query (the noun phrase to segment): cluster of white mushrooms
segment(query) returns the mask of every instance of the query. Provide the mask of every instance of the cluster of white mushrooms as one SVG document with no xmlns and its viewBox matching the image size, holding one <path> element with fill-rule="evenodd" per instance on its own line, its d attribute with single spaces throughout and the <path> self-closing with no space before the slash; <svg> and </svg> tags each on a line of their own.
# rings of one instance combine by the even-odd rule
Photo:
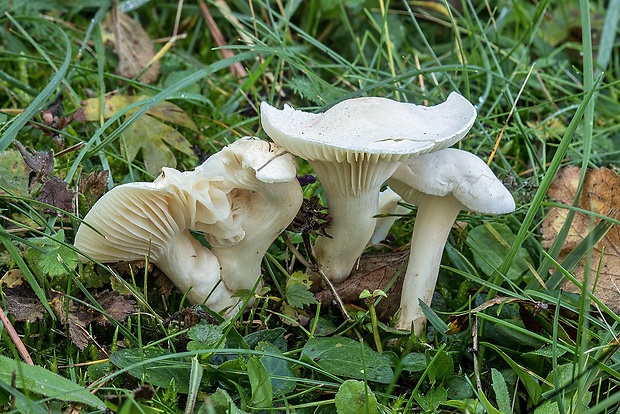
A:
<svg viewBox="0 0 620 414">
<path fill-rule="evenodd" d="M 466 210 L 487 214 L 511 213 L 515 207 L 513 198 L 484 162 L 468 152 L 447 148 L 463 138 L 472 126 L 476 116 L 475 108 L 462 96 L 452 93 L 444 103 L 429 107 L 397 102 L 384 98 L 357 98 L 343 101 L 322 114 L 309 113 L 286 106 L 281 111 L 264 102 L 260 105 L 263 129 L 277 145 L 254 138 L 244 138 L 226 147 L 193 171 L 182 173 L 166 167 L 154 183 L 135 183 L 118 186 L 101 198 L 85 218 L 76 235 L 75 245 L 89 258 L 102 262 L 150 258 L 193 303 L 204 303 L 212 309 L 232 316 L 245 306 L 234 294 L 240 290 L 251 290 L 260 286 L 260 263 L 268 247 L 294 218 L 302 202 L 302 191 L 296 179 L 295 155 L 310 162 L 325 191 L 331 222 L 326 232 L 330 237 L 318 236 L 313 247 L 321 269 L 330 280 L 337 283 L 346 279 L 368 243 L 382 239 L 393 221 L 375 218 L 379 212 L 396 210 L 401 199 L 418 207 L 412 239 L 409 264 L 406 272 L 396 327 L 421 333 L 426 319 L 419 304 L 420 300 L 430 305 L 446 240 L 459 211 Z M 202 232 L 211 246 L 206 248 L 194 238 L 190 231 Z M 386 181 L 393 190 L 379 191 Z"/>
</svg>

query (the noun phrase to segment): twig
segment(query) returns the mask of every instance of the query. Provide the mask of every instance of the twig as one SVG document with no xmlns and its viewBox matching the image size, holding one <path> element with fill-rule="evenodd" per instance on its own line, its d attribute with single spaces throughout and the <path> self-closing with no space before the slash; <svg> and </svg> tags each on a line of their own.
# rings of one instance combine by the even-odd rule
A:
<svg viewBox="0 0 620 414">
<path fill-rule="evenodd" d="M 10 338 L 16 347 L 18 352 L 22 358 L 26 363 L 30 365 L 34 365 L 34 364 L 26 348 L 2 308 L 0 306 L 0 320 L 4 326 Z"/>
<path fill-rule="evenodd" d="M 202 0 L 198 0 L 198 4 L 202 14 L 206 22 L 210 32 L 213 37 L 215 42 L 220 48 L 220 52 L 223 58 L 229 58 L 234 56 L 234 52 L 229 49 L 221 49 L 224 47 L 228 45 L 223 35 L 212 16 L 206 4 Z M 235 62 L 230 67 L 231 74 L 236 77 L 247 77 L 247 72 L 240 62 Z"/>
</svg>

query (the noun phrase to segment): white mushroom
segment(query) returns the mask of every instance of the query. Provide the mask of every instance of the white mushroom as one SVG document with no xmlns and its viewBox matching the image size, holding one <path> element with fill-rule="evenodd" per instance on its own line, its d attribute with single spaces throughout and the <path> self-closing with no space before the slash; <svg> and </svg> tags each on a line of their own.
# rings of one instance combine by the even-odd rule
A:
<svg viewBox="0 0 620 414">
<path fill-rule="evenodd" d="M 259 139 L 240 140 L 222 150 L 217 163 L 211 164 L 208 160 L 199 168 L 207 173 L 220 175 L 235 188 L 231 193 L 231 201 L 235 223 L 245 230 L 245 235 L 242 240 L 235 244 L 220 245 L 212 243 L 211 251 L 217 256 L 222 269 L 221 276 L 228 288 L 234 291 L 253 289 L 259 277 L 262 259 L 270 245 L 295 217 L 303 200 L 303 193 L 296 177 L 296 159 L 279 146 Z"/>
<path fill-rule="evenodd" d="M 260 218 L 264 215 L 264 206 L 260 203 L 265 192 L 272 198 L 272 193 L 284 189 L 288 191 L 284 196 L 293 200 L 286 204 L 271 207 L 269 222 L 284 228 L 277 220 L 292 220 L 301 202 L 302 193 L 295 176 L 295 158 L 278 147 L 257 139 L 246 138 L 237 141 L 211 157 L 201 166 L 190 172 L 183 173 L 164 167 L 162 174 L 152 183 L 132 183 L 115 187 L 100 199 L 86 216 L 75 237 L 75 244 L 84 255 L 101 262 L 149 259 L 163 271 L 182 292 L 188 292 L 188 300 L 193 303 L 204 303 L 217 312 L 226 310 L 228 315 L 234 315 L 242 306 L 240 299 L 232 297 L 237 290 L 254 288 L 260 275 L 260 259 L 277 234 L 274 227 L 268 231 L 255 223 L 254 210 Z M 214 251 L 200 244 L 191 234 L 191 230 L 203 232 Z M 246 264 L 252 262 L 252 266 L 240 266 L 244 271 L 234 271 L 240 267 L 227 252 L 217 255 L 228 248 L 235 252 L 240 263 Z M 255 162 L 248 166 L 246 159 L 262 161 L 260 165 Z"/>
<path fill-rule="evenodd" d="M 332 221 L 327 233 L 333 238 L 319 236 L 314 245 L 321 269 L 333 282 L 340 282 L 347 278 L 352 268 L 374 232 L 380 186 L 395 170 L 401 161 L 415 154 L 421 154 L 448 147 L 463 138 L 473 124 L 476 114 L 475 108 L 462 96 L 452 93 L 444 103 L 430 107 L 401 103 L 385 98 L 356 98 L 341 102 L 324 113 L 316 114 L 296 110 L 287 105 L 280 111 L 264 102 L 260 105 L 263 129 L 277 143 L 296 155 L 307 160 L 313 167 L 326 193 L 328 208 Z"/>
<path fill-rule="evenodd" d="M 389 186 L 407 202 L 418 206 L 411 243 L 410 256 L 402 291 L 400 313 L 396 324 L 396 328 L 410 330 L 412 322 L 415 335 L 420 335 L 427 319 L 419 306 L 419 299 L 430 306 L 438 275 L 443 251 L 450 230 L 460 210 L 467 210 L 484 214 L 504 214 L 514 211 L 515 203 L 510 193 L 482 160 L 469 152 L 449 148 L 440 151 L 409 159 L 400 166 L 388 181 Z"/>
</svg>

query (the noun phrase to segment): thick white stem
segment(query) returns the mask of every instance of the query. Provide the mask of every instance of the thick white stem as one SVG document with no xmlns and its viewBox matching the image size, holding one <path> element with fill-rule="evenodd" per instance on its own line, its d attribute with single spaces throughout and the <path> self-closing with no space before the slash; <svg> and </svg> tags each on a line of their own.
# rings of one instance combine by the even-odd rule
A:
<svg viewBox="0 0 620 414">
<path fill-rule="evenodd" d="M 170 278 L 183 294 L 190 288 L 187 298 L 191 303 L 198 304 L 206 303 L 213 311 L 220 312 L 228 307 L 228 314 L 235 314 L 239 307 L 239 299 L 231 297 L 232 293 L 220 279 L 220 265 L 215 255 L 207 248 L 203 246 L 190 234 L 189 230 L 185 230 L 172 239 L 169 245 L 169 250 L 153 261 L 156 266 Z"/>
<path fill-rule="evenodd" d="M 364 250 L 373 233 L 376 226 L 376 215 L 378 211 L 378 202 L 381 184 L 397 169 L 399 162 L 378 161 L 360 160 L 356 161 L 326 162 L 310 161 L 327 195 L 328 212 L 332 220 L 330 227 L 325 231 L 333 238 L 318 237 L 313 247 L 321 269 L 330 280 L 336 283 L 344 281 L 348 276 Z"/>
<path fill-rule="evenodd" d="M 418 203 L 418 209 L 414 225 L 408 266 L 403 284 L 399 317 L 395 327 L 399 329 L 410 330 L 412 322 L 415 335 L 421 335 L 426 319 L 419 304 L 419 300 L 430 306 L 438 275 L 444 247 L 453 224 L 459 212 L 463 207 L 461 203 L 452 196 L 441 197 L 422 195 Z"/>
<path fill-rule="evenodd" d="M 376 216 L 379 190 L 362 192 L 355 197 L 337 198 L 331 195 L 327 201 L 329 213 L 332 219 L 332 224 L 326 231 L 333 238 L 318 237 L 314 246 L 314 250 L 322 270 L 332 282 L 339 283 L 346 279 L 364 250 L 374 231 L 376 224 L 376 219 L 372 216 Z"/>
</svg>

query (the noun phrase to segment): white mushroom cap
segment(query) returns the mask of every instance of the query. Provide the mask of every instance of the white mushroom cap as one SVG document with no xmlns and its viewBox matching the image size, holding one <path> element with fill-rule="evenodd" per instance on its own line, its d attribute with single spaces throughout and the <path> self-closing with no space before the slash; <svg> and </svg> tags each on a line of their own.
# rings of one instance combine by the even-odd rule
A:
<svg viewBox="0 0 620 414">
<path fill-rule="evenodd" d="M 315 251 L 322 270 L 332 281 L 339 282 L 347 278 L 353 266 L 363 251 L 374 230 L 380 186 L 395 171 L 400 161 L 410 157 L 447 147 L 462 139 L 472 126 L 476 116 L 475 107 L 461 96 L 453 92 L 444 103 L 431 107 L 397 102 L 386 98 L 359 98 L 343 101 L 322 114 L 307 113 L 287 106 L 282 110 L 278 110 L 263 102 L 261 106 L 261 117 L 264 130 L 277 143 L 296 155 L 308 160 L 313 167 L 327 195 L 327 204 L 332 221 L 327 233 L 333 238 L 319 237 L 315 244 Z"/>
<path fill-rule="evenodd" d="M 487 165 L 475 155 L 466 151 L 450 148 L 409 159 L 398 168 L 388 181 L 390 187 L 402 197 L 406 202 L 416 205 L 421 195 L 425 194 L 440 197 L 452 196 L 463 205 L 462 209 L 484 214 L 502 214 L 509 213 L 515 210 L 515 201 L 510 193 Z"/>
<path fill-rule="evenodd" d="M 261 118 L 264 130 L 277 143 L 296 155 L 309 161 L 318 160 L 328 160 L 336 162 L 357 162 L 365 160 L 376 162 L 380 158 L 388 158 L 393 161 L 451 146 L 464 137 L 475 121 L 476 111 L 469 101 L 457 93 L 451 93 L 445 102 L 429 107 L 394 101 L 390 99 L 378 97 L 366 97 L 344 100 L 323 113 L 317 114 L 296 110 L 286 104 L 283 110 L 278 110 L 265 102 L 261 102 Z"/>
<path fill-rule="evenodd" d="M 434 153 L 412 158 L 401 164 L 388 182 L 389 186 L 406 201 L 418 206 L 412 237 L 409 262 L 405 276 L 401 298 L 400 314 L 395 326 L 400 329 L 410 329 L 412 324 L 415 335 L 421 335 L 426 318 L 419 304 L 420 300 L 430 306 L 438 275 L 442 254 L 451 228 L 460 210 L 467 210 L 487 214 L 502 214 L 514 211 L 515 205 L 512 196 L 484 162 L 474 155 L 465 151 L 448 148 Z"/>
</svg>

